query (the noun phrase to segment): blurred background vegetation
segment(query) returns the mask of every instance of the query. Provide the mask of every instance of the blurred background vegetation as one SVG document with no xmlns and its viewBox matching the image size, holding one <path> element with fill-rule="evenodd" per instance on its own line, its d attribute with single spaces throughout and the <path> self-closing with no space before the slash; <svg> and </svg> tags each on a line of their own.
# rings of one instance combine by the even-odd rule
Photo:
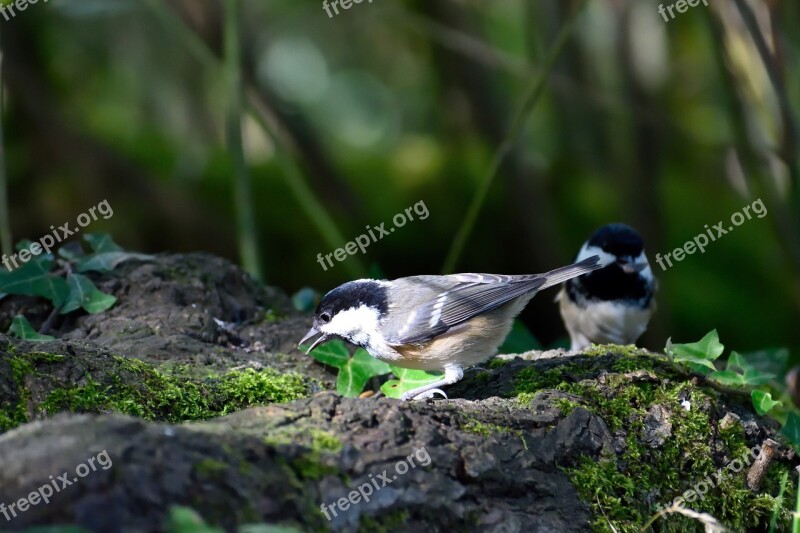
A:
<svg viewBox="0 0 800 533">
<path fill-rule="evenodd" d="M 800 95 L 800 4 L 793 0 L 724 0 L 694 7 L 666 23 L 657 11 L 659 0 L 377 0 L 361 2 L 329 19 L 319 0 L 42 0 L 0 24 L 3 100 L 3 155 L 13 240 L 36 239 L 107 198 L 115 211 L 111 220 L 94 222 L 89 231 L 109 231 L 125 248 L 146 252 L 206 250 L 244 263 L 251 272 L 291 293 L 309 285 L 322 293 L 347 280 L 379 271 L 390 278 L 444 270 L 532 274 L 568 263 L 594 228 L 612 221 L 629 223 L 642 233 L 660 286 L 659 311 L 642 344 L 660 350 L 669 335 L 676 341 L 696 340 L 715 327 L 726 346 L 742 351 L 786 345 L 800 361 L 800 191 L 797 124 Z M 713 225 L 760 197 L 770 214 L 750 221 L 664 272 L 653 261 Z M 422 200 L 431 216 L 410 224 L 324 272 L 316 259 L 334 249 Z M 521 317 L 545 346 L 565 336 L 552 292 L 536 298 Z"/>
</svg>

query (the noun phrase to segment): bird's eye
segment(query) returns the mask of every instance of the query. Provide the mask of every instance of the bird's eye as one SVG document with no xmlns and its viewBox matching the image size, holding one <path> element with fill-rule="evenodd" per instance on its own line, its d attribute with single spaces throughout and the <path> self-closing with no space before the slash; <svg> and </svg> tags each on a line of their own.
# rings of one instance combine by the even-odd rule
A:
<svg viewBox="0 0 800 533">
<path fill-rule="evenodd" d="M 325 312 L 320 315 L 320 320 L 325 323 L 326 323 L 330 322 L 331 318 L 330 314 L 326 312 Z"/>
</svg>

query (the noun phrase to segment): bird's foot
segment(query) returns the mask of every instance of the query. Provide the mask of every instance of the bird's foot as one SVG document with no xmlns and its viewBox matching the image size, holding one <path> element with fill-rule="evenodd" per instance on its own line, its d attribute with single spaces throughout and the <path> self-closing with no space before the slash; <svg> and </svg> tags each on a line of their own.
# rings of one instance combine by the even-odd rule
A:
<svg viewBox="0 0 800 533">
<path fill-rule="evenodd" d="M 440 389 L 436 388 L 420 393 L 415 393 L 414 391 L 410 391 L 402 395 L 400 399 L 403 401 L 416 400 L 423 400 L 433 398 L 437 393 L 442 395 L 443 399 L 448 399 L 446 393 Z"/>
</svg>

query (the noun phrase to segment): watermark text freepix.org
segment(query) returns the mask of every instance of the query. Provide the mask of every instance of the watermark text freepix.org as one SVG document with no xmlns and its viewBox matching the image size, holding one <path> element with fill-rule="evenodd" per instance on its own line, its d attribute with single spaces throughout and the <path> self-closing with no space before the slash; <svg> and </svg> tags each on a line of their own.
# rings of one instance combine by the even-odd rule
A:
<svg viewBox="0 0 800 533">
<path fill-rule="evenodd" d="M 339 13 L 338 6 L 341 6 L 343 10 L 348 10 L 354 4 L 360 4 L 364 0 L 334 0 L 329 4 L 328 0 L 323 0 L 322 6 L 326 13 L 328 14 L 329 18 L 333 18 L 334 15 L 331 11 L 331 6 L 336 15 L 340 14 Z M 374 0 L 367 0 L 371 4 Z"/>
<path fill-rule="evenodd" d="M 347 258 L 347 255 L 353 255 L 359 251 L 366 254 L 366 248 L 371 244 L 395 231 L 396 228 L 402 227 L 409 221 L 414 221 L 413 212 L 417 215 L 420 221 L 428 218 L 429 212 L 423 200 L 419 202 L 401 212 L 395 215 L 392 220 L 394 227 L 386 229 L 384 222 L 375 227 L 366 226 L 368 234 L 359 235 L 356 239 L 345 244 L 344 248 L 338 248 L 333 252 L 329 253 L 323 256 L 320 252 L 317 257 L 317 261 L 325 271 L 328 269 L 325 263 L 326 259 L 329 266 L 333 267 L 332 257 L 340 262 Z"/>
<path fill-rule="evenodd" d="M 23 264 L 30 260 L 32 256 L 37 256 L 43 251 L 47 254 L 51 253 L 51 248 L 56 244 L 79 232 L 81 228 L 88 226 L 91 222 L 98 220 L 97 211 L 105 220 L 113 216 L 113 211 L 108 200 L 104 200 L 95 206 L 90 208 L 88 212 L 80 214 L 77 218 L 78 227 L 71 229 L 69 221 L 56 229 L 52 224 L 50 228 L 53 232 L 44 236 L 37 242 L 31 243 L 27 249 L 20 250 L 19 252 L 10 256 L 3 254 L 2 259 L 2 263 L 10 271 L 14 268 L 20 267 L 17 258 Z"/>
<path fill-rule="evenodd" d="M 4 17 L 5 21 L 9 21 L 16 16 L 17 12 L 25 11 L 27 9 L 29 4 L 36 4 L 39 0 L 16 0 L 7 4 L 0 4 L 0 13 Z M 43 0 L 43 3 L 47 3 L 49 0 Z"/>
<path fill-rule="evenodd" d="M 386 470 L 374 477 L 369 473 L 370 480 L 361 484 L 358 489 L 350 492 L 347 498 L 343 497 L 331 504 L 322 503 L 320 507 L 321 511 L 329 521 L 332 520 L 330 513 L 332 513 L 334 517 L 338 516 L 336 508 L 343 512 L 347 510 L 351 505 L 355 505 L 361 501 L 369 502 L 371 495 L 394 481 L 400 476 L 406 474 L 409 470 L 409 463 L 411 468 L 416 468 L 414 457 L 418 461 L 421 466 L 428 466 L 431 462 L 431 458 L 426 449 L 424 447 L 417 449 L 403 460 L 396 463 L 394 469 L 396 473 L 390 478 Z M 375 489 L 373 492 L 373 485 Z"/>
<path fill-rule="evenodd" d="M 689 7 L 697 7 L 702 1 L 703 5 L 708 6 L 708 0 L 679 0 L 673 4 L 668 4 L 666 10 L 665 9 L 663 4 L 658 5 L 658 11 L 662 16 L 666 22 L 668 22 L 676 17 L 676 15 L 673 11 L 674 8 L 680 14 L 685 13 Z M 667 17 L 667 10 L 669 13 L 670 18 Z"/>
<path fill-rule="evenodd" d="M 721 221 L 709 228 L 707 224 L 705 226 L 706 232 L 699 234 L 692 239 L 688 241 L 681 247 L 667 253 L 663 257 L 658 252 L 655 257 L 656 261 L 663 271 L 667 269 L 664 265 L 665 260 L 669 267 L 673 266 L 671 258 L 678 262 L 682 261 L 686 255 L 691 255 L 698 251 L 703 254 L 707 245 L 722 236 L 734 230 L 734 226 L 738 227 L 748 220 L 753 219 L 750 212 L 751 208 L 758 218 L 762 218 L 767 215 L 767 209 L 760 198 L 746 206 L 739 212 L 735 212 L 731 217 L 730 221 L 733 226 L 724 227 L 724 221 Z"/>
<path fill-rule="evenodd" d="M 93 457 L 88 458 L 86 464 L 82 463 L 75 468 L 75 477 L 70 478 L 69 472 L 65 472 L 56 477 L 49 475 L 49 481 L 39 487 L 25 497 L 7 505 L 0 501 L 0 512 L 5 518 L 7 522 L 28 510 L 31 506 L 35 506 L 41 503 L 48 504 L 52 496 L 57 493 L 97 470 L 96 461 L 103 470 L 107 470 L 113 466 L 112 460 L 105 449 Z"/>
</svg>

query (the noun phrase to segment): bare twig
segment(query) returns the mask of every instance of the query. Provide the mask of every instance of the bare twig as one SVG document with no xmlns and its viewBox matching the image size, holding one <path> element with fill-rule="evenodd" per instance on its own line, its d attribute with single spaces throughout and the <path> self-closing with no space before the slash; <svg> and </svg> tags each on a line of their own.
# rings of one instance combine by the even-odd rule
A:
<svg viewBox="0 0 800 533">
<path fill-rule="evenodd" d="M 684 507 L 678 504 L 674 504 L 670 507 L 662 510 L 654 515 L 644 524 L 640 530 L 643 533 L 661 516 L 674 513 L 698 520 L 703 524 L 706 533 L 725 533 L 727 530 L 718 520 L 708 513 L 700 513 Z"/>
</svg>

